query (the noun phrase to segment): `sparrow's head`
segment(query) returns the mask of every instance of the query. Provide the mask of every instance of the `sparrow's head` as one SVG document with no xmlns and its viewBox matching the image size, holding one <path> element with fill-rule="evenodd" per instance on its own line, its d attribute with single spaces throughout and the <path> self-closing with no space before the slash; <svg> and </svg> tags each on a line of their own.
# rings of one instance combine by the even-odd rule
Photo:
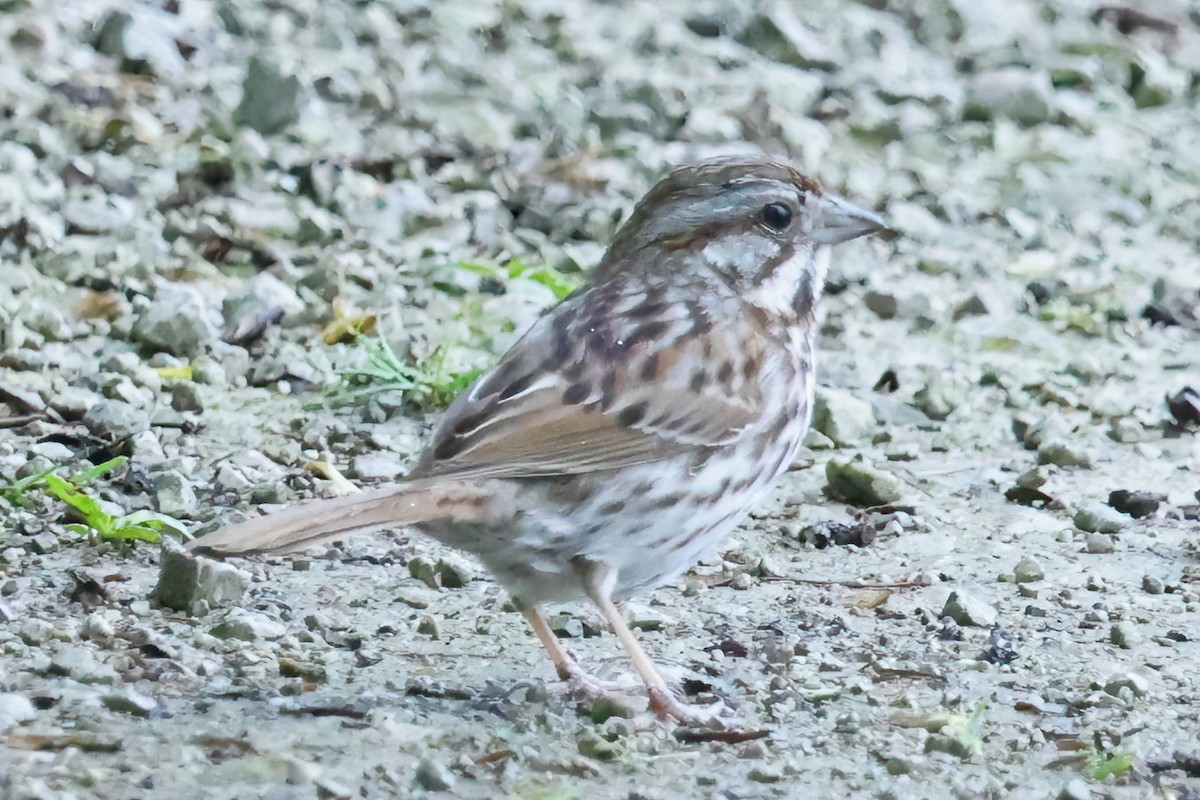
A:
<svg viewBox="0 0 1200 800">
<path fill-rule="evenodd" d="M 784 164 L 762 159 L 736 158 L 715 160 L 676 169 L 645 196 L 616 237 L 597 272 L 602 276 L 634 269 L 649 272 L 705 265 L 752 303 L 761 298 L 765 305 L 779 306 L 785 301 L 793 308 L 805 300 L 796 293 L 803 289 L 810 311 L 824 281 L 824 248 L 874 232 L 890 232 L 884 222 L 876 215 L 823 190 L 819 183 Z"/>
</svg>

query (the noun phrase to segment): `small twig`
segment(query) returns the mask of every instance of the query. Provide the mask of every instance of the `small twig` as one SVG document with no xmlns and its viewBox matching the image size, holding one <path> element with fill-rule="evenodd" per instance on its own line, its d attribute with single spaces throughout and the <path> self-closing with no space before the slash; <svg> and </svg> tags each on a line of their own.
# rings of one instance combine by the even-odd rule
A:
<svg viewBox="0 0 1200 800">
<path fill-rule="evenodd" d="M 334 495 L 340 496 L 361 493 L 361 489 L 349 481 L 329 460 L 317 460 L 304 465 L 307 470 L 330 481 Z"/>
<path fill-rule="evenodd" d="M 913 582 L 879 583 L 869 583 L 853 580 L 828 580 L 797 578 L 782 576 L 765 576 L 760 579 L 765 582 L 786 582 L 809 585 L 822 586 L 837 586 L 854 589 L 892 589 L 925 588 L 928 584 Z"/>
<path fill-rule="evenodd" d="M 351 706 L 297 706 L 283 708 L 282 713 L 293 716 L 336 717 L 342 717 L 360 720 L 366 718 L 367 712 Z"/>
<path fill-rule="evenodd" d="M 743 730 L 738 729 L 723 731 L 681 727 L 676 729 L 673 735 L 678 741 L 689 744 L 694 743 L 717 742 L 733 744 L 765 738 L 771 736 L 771 731 L 767 729 Z"/>
</svg>

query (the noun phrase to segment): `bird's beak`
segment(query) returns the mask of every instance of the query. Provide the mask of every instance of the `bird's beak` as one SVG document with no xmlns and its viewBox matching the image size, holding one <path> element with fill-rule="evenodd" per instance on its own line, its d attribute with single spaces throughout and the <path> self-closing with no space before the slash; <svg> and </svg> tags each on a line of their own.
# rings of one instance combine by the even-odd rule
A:
<svg viewBox="0 0 1200 800">
<path fill-rule="evenodd" d="M 895 238 L 898 234 L 892 229 L 876 214 L 856 206 L 837 196 L 830 194 L 824 194 L 817 200 L 811 239 L 816 245 L 834 245 L 869 234 L 880 233 L 887 239 Z"/>
</svg>

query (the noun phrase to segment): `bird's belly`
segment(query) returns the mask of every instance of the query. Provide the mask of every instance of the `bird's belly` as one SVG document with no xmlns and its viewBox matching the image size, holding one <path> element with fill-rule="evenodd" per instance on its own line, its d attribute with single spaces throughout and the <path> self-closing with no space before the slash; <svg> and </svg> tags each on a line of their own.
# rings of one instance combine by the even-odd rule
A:
<svg viewBox="0 0 1200 800">
<path fill-rule="evenodd" d="M 518 494 L 521 513 L 502 527 L 485 526 L 426 528 L 427 532 L 444 542 L 476 554 L 510 593 L 527 603 L 580 598 L 584 593 L 575 568 L 580 560 L 603 563 L 616 572 L 615 598 L 619 599 L 658 586 L 679 576 L 743 521 L 756 502 L 793 459 L 805 427 L 797 423 L 767 440 L 719 450 L 699 464 L 687 457 L 623 469 L 620 473 L 573 476 L 556 481 L 522 483 Z"/>
</svg>

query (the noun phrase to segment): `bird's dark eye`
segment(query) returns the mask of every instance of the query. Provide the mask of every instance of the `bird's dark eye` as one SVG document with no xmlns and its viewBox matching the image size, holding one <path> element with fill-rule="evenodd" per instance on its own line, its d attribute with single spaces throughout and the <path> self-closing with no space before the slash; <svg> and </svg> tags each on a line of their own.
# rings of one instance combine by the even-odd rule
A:
<svg viewBox="0 0 1200 800">
<path fill-rule="evenodd" d="M 793 219 L 793 212 L 788 206 L 782 203 L 770 203 L 763 207 L 760 216 L 763 224 L 768 228 L 777 232 L 781 232 L 786 229 Z"/>
</svg>

